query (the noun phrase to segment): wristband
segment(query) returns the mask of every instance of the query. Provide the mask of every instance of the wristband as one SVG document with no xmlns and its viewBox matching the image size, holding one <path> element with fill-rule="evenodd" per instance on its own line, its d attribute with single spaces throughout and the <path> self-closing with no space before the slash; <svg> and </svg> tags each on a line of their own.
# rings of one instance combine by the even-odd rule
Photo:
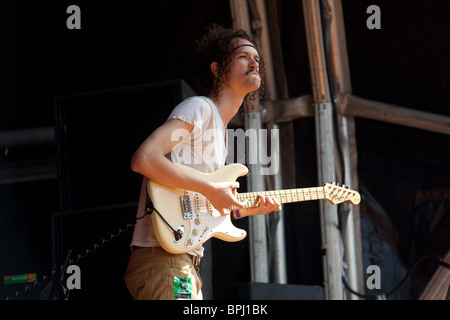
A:
<svg viewBox="0 0 450 320">
<path fill-rule="evenodd" d="M 234 213 L 235 220 L 236 219 L 241 219 L 242 218 L 239 210 L 235 210 Z"/>
</svg>

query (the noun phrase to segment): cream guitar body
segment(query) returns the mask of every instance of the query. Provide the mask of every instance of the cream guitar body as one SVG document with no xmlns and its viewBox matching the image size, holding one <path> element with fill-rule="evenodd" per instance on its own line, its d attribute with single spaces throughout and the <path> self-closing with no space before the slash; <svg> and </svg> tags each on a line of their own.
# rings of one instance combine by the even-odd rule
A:
<svg viewBox="0 0 450 320">
<path fill-rule="evenodd" d="M 169 188 L 149 180 L 147 187 L 147 191 L 153 205 L 151 216 L 154 232 L 161 246 L 170 253 L 179 254 L 191 251 L 200 246 L 209 239 L 213 237 L 229 242 L 240 241 L 246 237 L 246 231 L 235 227 L 231 221 L 230 215 L 221 215 L 209 202 L 204 196 L 198 193 L 183 189 Z M 236 197 L 240 201 L 248 200 L 246 207 L 258 207 L 258 195 L 261 194 L 276 197 L 280 203 L 285 203 L 323 199 L 327 199 L 333 204 L 349 201 L 353 204 L 358 204 L 360 200 L 359 193 L 345 188 L 325 183 L 324 187 L 312 188 L 306 188 L 244 193 L 237 193 Z M 246 166 L 239 164 L 230 164 L 210 173 L 204 173 L 187 166 L 178 165 L 184 170 L 206 181 L 217 182 L 236 181 L 238 177 L 249 174 Z"/>
</svg>

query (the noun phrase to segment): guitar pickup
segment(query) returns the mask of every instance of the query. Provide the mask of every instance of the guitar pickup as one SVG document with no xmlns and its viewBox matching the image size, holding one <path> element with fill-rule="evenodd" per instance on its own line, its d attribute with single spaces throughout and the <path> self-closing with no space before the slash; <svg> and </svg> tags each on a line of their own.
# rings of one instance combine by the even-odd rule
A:
<svg viewBox="0 0 450 320">
<path fill-rule="evenodd" d="M 181 196 L 180 198 L 182 211 L 183 215 L 183 218 L 186 220 L 190 219 L 193 216 L 191 204 L 189 196 Z"/>
</svg>

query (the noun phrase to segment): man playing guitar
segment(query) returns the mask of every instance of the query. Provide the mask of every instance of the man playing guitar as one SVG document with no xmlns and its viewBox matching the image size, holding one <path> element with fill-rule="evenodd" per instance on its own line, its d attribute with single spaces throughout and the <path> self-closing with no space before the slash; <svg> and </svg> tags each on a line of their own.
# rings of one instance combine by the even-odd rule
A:
<svg viewBox="0 0 450 320">
<path fill-rule="evenodd" d="M 230 208 L 235 208 L 235 217 L 240 218 L 252 215 L 261 215 L 281 210 L 280 203 L 275 197 L 259 195 L 259 206 L 250 208 L 244 208 L 244 203 L 237 200 L 235 196 L 239 184 L 235 181 L 214 182 L 202 179 L 176 165 L 183 164 L 205 173 L 212 172 L 224 166 L 227 153 L 227 125 L 242 105 L 245 99 L 253 99 L 261 93 L 264 65 L 257 41 L 244 30 L 234 30 L 212 25 L 206 34 L 198 42 L 197 50 L 199 63 L 197 81 L 206 95 L 188 98 L 175 107 L 167 121 L 152 133 L 138 148 L 131 160 L 132 171 L 142 174 L 143 180 L 137 215 L 144 218 L 138 220 L 133 235 L 132 250 L 125 278 L 128 289 L 134 299 L 143 300 L 202 299 L 202 281 L 199 275 L 198 263 L 203 254 L 203 247 L 199 246 L 187 253 L 175 254 L 168 252 L 161 247 L 155 235 L 150 216 L 145 214 L 147 194 L 146 186 L 149 180 L 168 187 L 186 189 L 196 192 L 206 197 L 211 205 L 222 215 L 230 215 Z"/>
</svg>

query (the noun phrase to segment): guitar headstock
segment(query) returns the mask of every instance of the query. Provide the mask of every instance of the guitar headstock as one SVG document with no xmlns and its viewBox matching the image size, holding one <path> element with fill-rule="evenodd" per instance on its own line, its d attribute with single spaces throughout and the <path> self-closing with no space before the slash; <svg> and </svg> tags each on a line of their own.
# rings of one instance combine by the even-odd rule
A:
<svg viewBox="0 0 450 320">
<path fill-rule="evenodd" d="M 325 198 L 333 204 L 338 204 L 347 201 L 354 205 L 358 205 L 361 199 L 360 194 L 356 191 L 349 189 L 345 185 L 341 186 L 334 184 L 326 183 L 324 186 Z"/>
</svg>

